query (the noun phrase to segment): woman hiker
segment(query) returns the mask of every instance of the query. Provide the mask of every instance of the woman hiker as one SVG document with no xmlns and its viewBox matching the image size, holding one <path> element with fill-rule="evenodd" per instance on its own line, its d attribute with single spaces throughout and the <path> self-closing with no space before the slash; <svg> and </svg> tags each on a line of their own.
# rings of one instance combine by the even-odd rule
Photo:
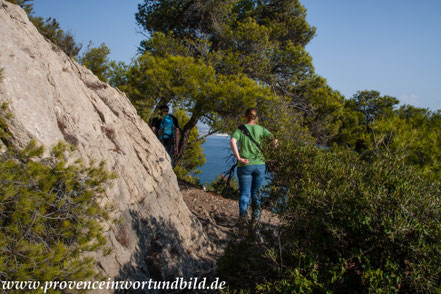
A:
<svg viewBox="0 0 441 294">
<path fill-rule="evenodd" d="M 259 210 L 260 202 L 257 196 L 258 190 L 261 186 L 264 180 L 265 172 L 265 161 L 259 145 L 264 138 L 272 137 L 272 134 L 265 128 L 257 124 L 258 116 L 256 108 L 250 108 L 245 111 L 246 124 L 239 127 L 233 134 L 230 141 L 231 148 L 237 161 L 237 172 L 239 183 L 240 192 L 239 207 L 239 234 L 244 237 L 247 233 L 248 216 L 247 212 L 251 197 L 252 205 L 251 232 L 254 232 L 259 218 Z M 273 144 L 277 145 L 277 139 L 275 139 Z M 237 141 L 239 144 L 239 150 L 237 146 Z"/>
</svg>

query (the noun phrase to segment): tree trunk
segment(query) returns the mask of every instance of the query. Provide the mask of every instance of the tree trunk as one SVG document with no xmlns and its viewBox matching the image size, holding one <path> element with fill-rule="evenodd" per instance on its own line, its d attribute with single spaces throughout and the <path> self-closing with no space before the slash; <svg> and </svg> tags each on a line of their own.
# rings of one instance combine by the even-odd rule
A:
<svg viewBox="0 0 441 294">
<path fill-rule="evenodd" d="M 194 114 L 193 115 L 190 119 L 185 125 L 180 134 L 179 144 L 178 153 L 175 158 L 174 162 L 174 166 L 178 165 L 179 161 L 181 160 L 184 153 L 188 146 L 188 141 L 191 130 L 195 127 L 199 119 L 199 117 Z"/>
</svg>

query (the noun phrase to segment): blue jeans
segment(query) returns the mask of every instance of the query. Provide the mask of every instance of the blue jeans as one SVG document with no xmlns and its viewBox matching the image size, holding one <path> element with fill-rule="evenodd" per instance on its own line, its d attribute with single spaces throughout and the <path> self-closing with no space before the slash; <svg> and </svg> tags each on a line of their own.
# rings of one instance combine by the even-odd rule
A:
<svg viewBox="0 0 441 294">
<path fill-rule="evenodd" d="M 260 201 L 257 196 L 257 193 L 264 180 L 265 172 L 265 165 L 248 165 L 246 166 L 242 166 L 237 168 L 237 173 L 239 181 L 240 192 L 239 207 L 239 213 L 241 216 L 247 214 L 249 203 L 251 198 L 252 201 L 253 217 L 258 218 L 259 216 L 259 211 Z"/>
</svg>

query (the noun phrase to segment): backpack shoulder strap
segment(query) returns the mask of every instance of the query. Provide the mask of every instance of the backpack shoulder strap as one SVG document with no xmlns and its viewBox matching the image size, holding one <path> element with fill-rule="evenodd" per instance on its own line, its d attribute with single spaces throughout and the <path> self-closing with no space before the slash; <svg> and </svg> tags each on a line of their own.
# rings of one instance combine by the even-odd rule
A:
<svg viewBox="0 0 441 294">
<path fill-rule="evenodd" d="M 246 127 L 246 126 L 242 124 L 237 128 L 243 133 L 258 147 L 261 152 L 262 152 L 262 150 L 259 144 L 259 143 L 256 142 L 249 131 Z M 224 189 L 225 192 L 225 189 L 230 187 L 230 182 L 232 177 L 234 173 L 234 171 L 238 164 L 238 161 L 236 161 L 236 162 L 225 175 L 227 176 L 226 186 Z"/>
<path fill-rule="evenodd" d="M 242 132 L 248 136 L 252 136 L 251 135 L 248 130 L 245 126 L 244 124 L 241 125 L 237 128 L 242 131 Z"/>
<path fill-rule="evenodd" d="M 258 142 L 254 139 L 249 131 L 246 127 L 245 125 L 241 125 L 237 128 L 240 130 L 256 145 L 259 149 L 261 152 L 262 150 Z"/>
</svg>

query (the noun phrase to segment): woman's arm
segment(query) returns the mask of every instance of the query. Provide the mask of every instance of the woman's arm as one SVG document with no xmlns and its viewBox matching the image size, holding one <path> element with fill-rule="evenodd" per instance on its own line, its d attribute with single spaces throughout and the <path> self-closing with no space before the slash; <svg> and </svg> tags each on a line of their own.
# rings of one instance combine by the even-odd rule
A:
<svg viewBox="0 0 441 294">
<path fill-rule="evenodd" d="M 247 164 L 251 161 L 250 160 L 245 158 L 241 158 L 238 149 L 237 144 L 237 140 L 235 138 L 231 138 L 230 141 L 230 145 L 234 155 L 237 160 L 243 164 Z"/>
</svg>

